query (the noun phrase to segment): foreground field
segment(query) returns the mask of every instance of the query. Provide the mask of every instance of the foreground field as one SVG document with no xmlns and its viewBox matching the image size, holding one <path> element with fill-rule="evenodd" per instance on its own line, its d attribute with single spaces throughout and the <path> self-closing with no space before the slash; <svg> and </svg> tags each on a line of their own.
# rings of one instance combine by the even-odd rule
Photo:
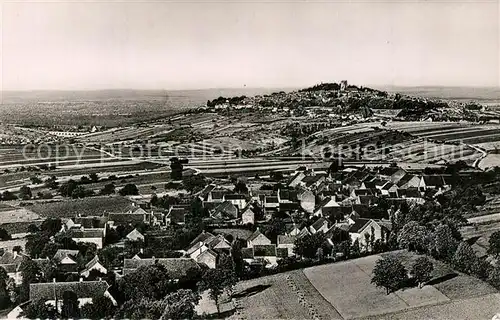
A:
<svg viewBox="0 0 500 320">
<path fill-rule="evenodd" d="M 421 289 L 415 288 L 408 288 L 386 295 L 385 289 L 376 287 L 370 283 L 372 268 L 381 255 L 377 255 L 348 261 L 314 267 L 238 283 L 235 294 L 243 318 L 252 319 L 274 319 L 279 318 L 302 319 L 349 319 L 368 318 L 387 319 L 491 319 L 500 308 L 497 290 L 478 279 L 455 272 L 446 265 L 435 260 L 432 280 Z M 403 250 L 392 254 L 397 254 L 408 268 L 418 256 Z"/>
</svg>

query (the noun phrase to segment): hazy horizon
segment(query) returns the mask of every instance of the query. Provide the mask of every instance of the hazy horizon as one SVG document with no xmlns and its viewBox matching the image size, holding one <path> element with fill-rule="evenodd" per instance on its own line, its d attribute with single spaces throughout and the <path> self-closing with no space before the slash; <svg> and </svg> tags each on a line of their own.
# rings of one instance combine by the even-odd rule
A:
<svg viewBox="0 0 500 320">
<path fill-rule="evenodd" d="M 370 2 L 352 1 L 306 2 L 302 1 L 238 2 L 204 0 L 193 2 L 40 2 L 2 2 L 2 31 L 1 88 L 6 91 L 57 90 L 69 91 L 131 88 L 135 90 L 192 90 L 202 88 L 295 88 L 309 86 L 319 82 L 339 81 L 345 79 L 354 84 L 368 86 L 443 86 L 500 87 L 499 2 L 494 0 L 477 1 L 378 1 Z"/>
</svg>

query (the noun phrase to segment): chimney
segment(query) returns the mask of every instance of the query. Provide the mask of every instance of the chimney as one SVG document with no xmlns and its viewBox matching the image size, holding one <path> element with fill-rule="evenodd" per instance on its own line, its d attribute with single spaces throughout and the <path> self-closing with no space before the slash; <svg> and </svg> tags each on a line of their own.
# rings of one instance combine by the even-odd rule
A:
<svg viewBox="0 0 500 320">
<path fill-rule="evenodd" d="M 80 277 L 79 280 L 79 282 L 83 282 L 83 277 Z"/>
<path fill-rule="evenodd" d="M 53 278 L 53 283 L 56 283 L 56 278 Z"/>
<path fill-rule="evenodd" d="M 140 248 L 140 253 L 143 254 L 144 252 L 143 248 Z"/>
</svg>

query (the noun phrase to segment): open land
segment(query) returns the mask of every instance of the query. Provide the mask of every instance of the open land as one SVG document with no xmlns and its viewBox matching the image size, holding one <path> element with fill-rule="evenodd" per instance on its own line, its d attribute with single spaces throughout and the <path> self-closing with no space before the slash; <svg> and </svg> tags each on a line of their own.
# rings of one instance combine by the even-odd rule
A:
<svg viewBox="0 0 500 320">
<path fill-rule="evenodd" d="M 320 319 L 357 319 L 361 318 L 380 319 L 405 319 L 410 315 L 416 315 L 422 319 L 430 315 L 432 319 L 436 314 L 444 315 L 448 319 L 489 319 L 497 312 L 500 305 L 497 290 L 477 279 L 457 272 L 442 263 L 434 261 L 435 269 L 432 274 L 432 280 L 421 289 L 415 288 L 407 288 L 387 295 L 384 289 L 375 287 L 370 281 L 372 270 L 380 254 L 348 261 L 328 264 L 242 282 L 237 285 L 235 292 L 245 318 L 254 319 L 290 318 L 295 319 L 311 319 L 315 316 Z M 395 253 L 408 268 L 418 256 L 404 251 Z M 295 292 L 289 283 L 297 283 Z"/>
</svg>

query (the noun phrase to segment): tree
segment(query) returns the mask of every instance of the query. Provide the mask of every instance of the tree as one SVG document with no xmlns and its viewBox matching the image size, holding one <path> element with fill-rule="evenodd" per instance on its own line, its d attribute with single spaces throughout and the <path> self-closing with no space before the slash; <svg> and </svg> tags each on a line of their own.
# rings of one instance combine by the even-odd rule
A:
<svg viewBox="0 0 500 320">
<path fill-rule="evenodd" d="M 460 271 L 469 274 L 471 274 L 473 267 L 476 262 L 477 258 L 473 250 L 467 242 L 461 242 L 458 247 L 453 257 L 452 263 L 455 268 Z"/>
<path fill-rule="evenodd" d="M 90 319 L 108 319 L 112 318 L 116 309 L 112 302 L 108 297 L 104 296 L 99 296 L 93 298 L 91 303 L 84 304 L 81 309 L 81 314 L 83 318 Z"/>
<path fill-rule="evenodd" d="M 59 186 L 59 191 L 61 195 L 65 197 L 69 197 L 71 196 L 73 191 L 78 185 L 79 184 L 75 181 L 71 179 Z"/>
<path fill-rule="evenodd" d="M 94 194 L 93 190 L 86 189 L 86 188 L 80 185 L 79 185 L 72 191 L 71 196 L 73 199 L 82 198 L 88 197 L 94 195 Z"/>
<path fill-rule="evenodd" d="M 31 177 L 30 178 L 31 183 L 36 185 L 37 184 L 41 184 L 42 182 L 42 181 L 39 177 L 35 176 Z"/>
<path fill-rule="evenodd" d="M 500 231 L 495 231 L 497 232 L 492 233 L 489 239 L 489 243 L 488 254 L 490 254 L 494 255 L 498 257 L 500 254 Z"/>
<path fill-rule="evenodd" d="M 263 232 L 265 236 L 272 240 L 276 239 L 278 235 L 283 234 L 285 233 L 286 229 L 286 225 L 283 219 L 282 219 L 278 217 L 273 217 L 268 223 L 268 224 L 263 227 Z"/>
<path fill-rule="evenodd" d="M 183 165 L 180 160 L 176 157 L 170 159 L 171 163 L 170 168 L 171 166 L 171 178 L 174 180 L 182 180 Z"/>
<path fill-rule="evenodd" d="M 433 270 L 434 269 L 433 264 L 426 256 L 417 258 L 412 267 L 411 274 L 417 282 L 420 289 L 422 286 L 422 284 L 430 280 L 431 278 L 431 274 Z"/>
<path fill-rule="evenodd" d="M 244 181 L 239 180 L 235 185 L 234 192 L 237 193 L 244 194 L 248 193 L 248 188 L 245 183 Z"/>
<path fill-rule="evenodd" d="M 488 283 L 492 285 L 494 287 L 498 289 L 500 289 L 500 266 L 495 266 L 490 270 L 488 278 Z"/>
<path fill-rule="evenodd" d="M 432 235 L 429 248 L 433 256 L 438 259 L 442 259 L 446 261 L 450 261 L 457 247 L 457 240 L 453 237 L 453 233 L 451 229 L 448 225 L 444 224 L 439 224 L 436 228 Z"/>
<path fill-rule="evenodd" d="M 279 181 L 283 180 L 284 177 L 282 172 L 280 171 L 274 171 L 270 173 L 270 178 L 275 181 Z"/>
<path fill-rule="evenodd" d="M 490 263 L 487 261 L 486 257 L 481 257 L 483 258 L 477 258 L 475 262 L 472 267 L 472 274 L 473 274 L 477 277 L 482 280 L 486 280 L 487 279 L 489 274 L 492 267 Z"/>
<path fill-rule="evenodd" d="M 95 183 L 96 182 L 100 181 L 99 180 L 99 177 L 97 173 L 93 172 L 94 173 L 90 173 L 89 176 L 90 180 Z"/>
<path fill-rule="evenodd" d="M 31 233 L 35 233 L 39 231 L 40 229 L 34 224 L 30 224 L 28 227 L 28 232 Z"/>
<path fill-rule="evenodd" d="M 22 282 L 20 288 L 20 300 L 23 302 L 29 300 L 29 292 L 30 290 L 29 285 L 38 281 L 40 275 L 40 271 L 39 267 L 37 263 L 30 259 L 26 259 L 21 262 L 20 268 L 22 277 Z"/>
<path fill-rule="evenodd" d="M 134 184 L 126 184 L 123 188 L 119 190 L 119 194 L 123 196 L 130 195 L 138 195 L 139 193 L 139 191 L 136 185 Z"/>
<path fill-rule="evenodd" d="M 361 253 L 361 247 L 359 241 L 359 239 L 356 239 L 352 244 L 350 247 L 350 252 L 349 256 L 352 257 L 359 257 Z"/>
<path fill-rule="evenodd" d="M 0 228 L 0 240 L 5 241 L 5 240 L 9 240 L 11 239 L 11 235 L 3 228 Z"/>
<path fill-rule="evenodd" d="M 3 267 L 0 267 L 0 308 L 3 309 L 7 308 L 10 304 L 10 298 L 9 293 L 7 289 L 7 282 L 9 278 L 9 277 L 6 271 Z"/>
<path fill-rule="evenodd" d="M 102 195 L 107 195 L 114 194 L 115 192 L 115 186 L 113 182 L 106 184 L 100 191 L 99 193 Z"/>
<path fill-rule="evenodd" d="M 411 221 L 404 225 L 402 229 L 399 233 L 397 239 L 399 246 L 410 251 L 415 251 L 423 253 L 427 250 L 428 237 L 429 237 L 427 229 L 423 226 L 419 225 L 417 221 Z"/>
<path fill-rule="evenodd" d="M 182 179 L 182 183 L 185 189 L 189 192 L 194 193 L 201 190 L 205 187 L 207 183 L 205 177 L 200 174 L 196 174 L 198 175 L 194 175 L 183 177 Z"/>
<path fill-rule="evenodd" d="M 220 310 L 219 301 L 220 295 L 224 292 L 229 292 L 236 283 L 236 277 L 233 270 L 229 270 L 217 268 L 215 269 L 209 269 L 204 273 L 201 285 L 202 290 L 209 290 L 209 295 L 211 299 L 215 302 L 217 309 L 218 314 L 220 315 Z"/>
<path fill-rule="evenodd" d="M 164 319 L 193 319 L 195 312 L 195 305 L 197 305 L 200 299 L 199 294 L 188 289 L 181 289 L 173 293 L 169 294 L 163 299 L 163 303 L 165 306 L 165 308 L 161 318 Z"/>
<path fill-rule="evenodd" d="M 41 225 L 40 227 L 41 231 L 49 236 L 53 236 L 60 231 L 62 226 L 62 222 L 61 219 L 57 218 L 49 218 L 45 220 L 44 220 Z"/>
<path fill-rule="evenodd" d="M 26 186 L 22 186 L 19 191 L 19 197 L 23 200 L 28 200 L 32 198 L 32 192 L 30 187 Z"/>
<path fill-rule="evenodd" d="M 317 257 L 318 251 L 322 246 L 324 242 L 325 244 L 326 238 L 323 232 L 319 232 L 311 235 L 306 235 L 302 237 L 296 239 L 294 243 L 295 245 L 294 249 L 294 253 L 302 257 L 313 259 Z"/>
<path fill-rule="evenodd" d="M 22 312 L 22 316 L 29 319 L 57 319 L 57 313 L 55 309 L 52 305 L 47 305 L 44 300 L 39 299 L 31 302 L 27 306 Z"/>
<path fill-rule="evenodd" d="M 5 201 L 17 200 L 18 198 L 15 194 L 9 191 L 4 191 L 1 198 L 4 202 Z"/>
<path fill-rule="evenodd" d="M 149 298 L 157 300 L 162 299 L 172 288 L 171 280 L 164 265 L 160 264 L 140 267 L 134 272 L 126 275 L 119 281 L 118 285 L 120 293 L 123 295 L 123 301 L 144 298 Z"/>
<path fill-rule="evenodd" d="M 399 260 L 399 259 L 393 256 L 387 256 L 378 260 L 373 270 L 373 276 L 371 280 L 377 287 L 383 287 L 386 289 L 386 293 L 388 294 L 399 289 L 406 283 L 407 279 L 407 272 L 406 270 Z"/>
<path fill-rule="evenodd" d="M 61 311 L 61 317 L 64 318 L 68 319 L 75 318 L 79 318 L 80 316 L 79 303 L 78 298 L 75 292 L 71 291 L 67 291 L 63 292 L 63 299 Z"/>
</svg>

